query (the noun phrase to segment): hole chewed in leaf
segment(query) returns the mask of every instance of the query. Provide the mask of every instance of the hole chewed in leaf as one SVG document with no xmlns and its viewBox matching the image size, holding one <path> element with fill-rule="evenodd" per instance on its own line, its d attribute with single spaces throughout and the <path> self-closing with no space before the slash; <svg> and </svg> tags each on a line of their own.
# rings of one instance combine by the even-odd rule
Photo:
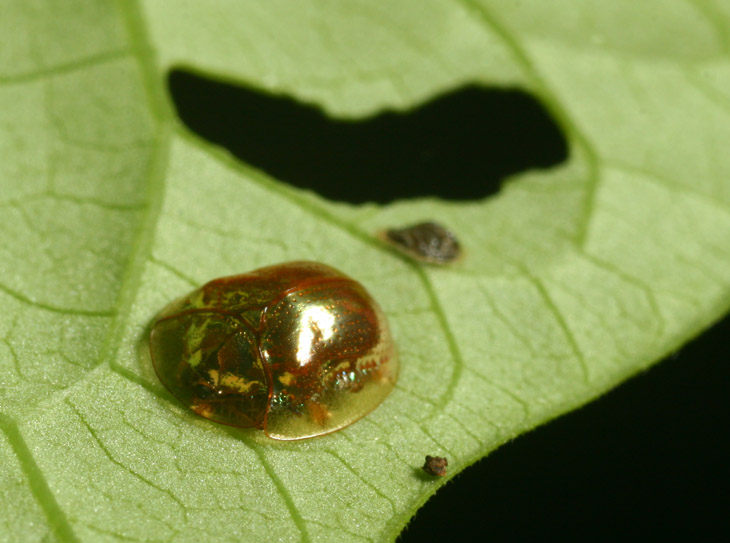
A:
<svg viewBox="0 0 730 543">
<path fill-rule="evenodd" d="M 567 158 L 567 144 L 559 129 L 539 103 L 527 93 L 470 86 L 452 91 L 406 112 L 387 111 L 361 120 L 337 120 L 326 115 L 322 110 L 287 97 L 276 97 L 250 89 L 215 81 L 182 71 L 172 71 L 169 80 L 170 91 L 182 121 L 202 138 L 225 147 L 240 159 L 291 185 L 312 190 L 329 199 L 354 203 L 372 202 L 387 203 L 398 199 L 433 196 L 450 200 L 480 199 L 497 192 L 504 177 L 529 169 L 552 167 Z"/>
</svg>

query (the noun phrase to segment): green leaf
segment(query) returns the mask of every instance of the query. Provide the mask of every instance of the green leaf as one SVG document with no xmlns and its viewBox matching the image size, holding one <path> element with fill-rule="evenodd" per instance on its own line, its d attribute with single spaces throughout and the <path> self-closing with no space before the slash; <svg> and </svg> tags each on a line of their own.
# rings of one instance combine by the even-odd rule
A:
<svg viewBox="0 0 730 543">
<path fill-rule="evenodd" d="M 447 455 L 450 477 L 509 439 L 594 398 L 682 344 L 730 308 L 730 160 L 724 146 L 730 139 L 730 11 L 725 4 L 677 1 L 543 2 L 400 0 L 393 2 L 256 1 L 71 0 L 63 2 L 8 0 L 0 12 L 0 173 L 3 234 L 0 244 L 0 502 L 0 541 L 92 541 L 391 540 L 441 483 L 418 475 L 425 454 Z M 208 279 L 302 257 L 328 262 L 361 280 L 385 308 L 401 352 L 403 370 L 396 390 L 374 413 L 341 432 L 303 442 L 275 443 L 258 432 L 227 429 L 198 418 L 172 400 L 153 375 L 144 342 L 151 319 L 163 305 Z M 334 116 L 356 118 L 388 108 L 406 109 L 464 83 L 521 88 L 541 99 L 569 137 L 570 161 L 554 171 L 529 173 L 510 180 L 495 198 L 459 205 L 431 199 L 401 201 L 384 207 L 335 204 L 278 183 L 188 134 L 172 112 L 162 81 L 175 64 L 318 105 Z M 457 232 L 468 253 L 463 262 L 445 269 L 425 268 L 395 256 L 373 236 L 379 228 L 435 217 Z"/>
</svg>

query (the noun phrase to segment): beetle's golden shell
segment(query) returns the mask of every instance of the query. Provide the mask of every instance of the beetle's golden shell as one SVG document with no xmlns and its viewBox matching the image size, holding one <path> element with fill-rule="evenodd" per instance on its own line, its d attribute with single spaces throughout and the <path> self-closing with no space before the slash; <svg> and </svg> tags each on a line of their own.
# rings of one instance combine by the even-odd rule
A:
<svg viewBox="0 0 730 543">
<path fill-rule="evenodd" d="M 262 427 L 270 438 L 282 440 L 302 439 L 332 432 L 347 426 L 373 410 L 392 390 L 398 374 L 398 360 L 386 319 L 378 305 L 359 283 L 331 267 L 313 262 L 292 262 L 259 269 L 248 273 L 214 280 L 167 307 L 159 316 L 153 327 L 150 341 L 153 364 L 160 379 L 175 397 L 200 415 L 220 423 L 241 427 Z"/>
</svg>

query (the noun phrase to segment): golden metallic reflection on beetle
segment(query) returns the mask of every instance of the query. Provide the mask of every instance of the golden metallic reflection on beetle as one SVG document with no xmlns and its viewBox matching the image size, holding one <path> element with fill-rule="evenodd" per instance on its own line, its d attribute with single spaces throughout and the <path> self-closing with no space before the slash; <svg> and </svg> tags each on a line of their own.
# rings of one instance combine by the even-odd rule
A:
<svg viewBox="0 0 730 543">
<path fill-rule="evenodd" d="M 325 308 L 315 306 L 306 308 L 303 312 L 302 321 L 303 325 L 299 333 L 299 339 L 297 353 L 296 357 L 301 367 L 310 362 L 313 346 L 315 340 L 326 341 L 332 337 L 335 320 L 335 316 Z"/>
</svg>

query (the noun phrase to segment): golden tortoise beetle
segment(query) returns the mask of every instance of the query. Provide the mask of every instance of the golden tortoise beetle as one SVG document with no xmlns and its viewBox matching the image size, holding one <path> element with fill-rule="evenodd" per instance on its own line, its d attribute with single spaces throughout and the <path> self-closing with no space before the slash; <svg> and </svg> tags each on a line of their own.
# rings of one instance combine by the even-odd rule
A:
<svg viewBox="0 0 730 543">
<path fill-rule="evenodd" d="M 177 399 L 201 416 L 230 426 L 262 428 L 269 437 L 280 440 L 297 440 L 334 432 L 349 425 L 374 410 L 392 390 L 398 374 L 398 359 L 386 320 L 379 306 L 359 283 L 334 268 L 316 262 L 290 262 L 258 269 L 245 274 L 215 279 L 166 307 L 157 318 L 151 331 L 150 346 L 154 368 L 161 381 Z"/>
</svg>

